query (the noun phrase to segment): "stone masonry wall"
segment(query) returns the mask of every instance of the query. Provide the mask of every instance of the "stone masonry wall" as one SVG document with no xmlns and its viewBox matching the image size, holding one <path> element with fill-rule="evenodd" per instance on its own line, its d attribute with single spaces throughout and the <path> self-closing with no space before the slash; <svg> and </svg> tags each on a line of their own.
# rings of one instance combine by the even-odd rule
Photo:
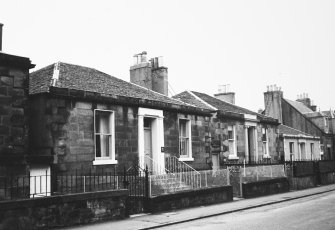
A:
<svg viewBox="0 0 335 230">
<path fill-rule="evenodd" d="M 138 155 L 137 109 L 130 107 L 117 105 L 113 105 L 91 102 L 48 97 L 44 96 L 37 96 L 32 99 L 32 109 L 34 114 L 31 133 L 31 145 L 34 153 L 42 155 L 47 155 L 51 154 L 56 156 L 56 169 L 63 172 L 77 170 L 84 172 L 88 170 L 99 170 L 104 167 L 107 171 L 115 169 L 111 165 L 101 166 L 93 166 L 93 162 L 95 158 L 94 129 L 94 109 L 112 110 L 115 114 L 115 152 L 118 170 L 123 170 L 123 167 L 129 168 L 131 164 L 137 161 Z M 39 124 L 38 126 L 33 124 Z"/>
<path fill-rule="evenodd" d="M 213 117 L 210 124 L 210 131 L 212 140 L 221 140 L 223 147 L 223 153 L 220 158 L 227 158 L 230 152 L 229 148 L 228 137 L 228 126 L 235 126 L 236 137 L 237 157 L 239 157 L 238 161 L 242 163 L 245 158 L 245 147 L 246 141 L 244 125 L 244 121 L 221 118 L 220 119 Z M 274 125 L 270 125 L 266 124 L 258 123 L 256 128 L 257 130 L 258 154 L 258 158 L 260 161 L 263 157 L 264 152 L 265 144 L 262 140 L 262 129 L 263 127 L 267 129 L 269 152 L 269 156 L 270 154 L 272 160 L 279 160 L 279 155 L 277 143 L 278 143 L 277 127 Z"/>
<path fill-rule="evenodd" d="M 28 68 L 22 68 L 4 66 L 0 64 L 0 159 L 0 174 L 4 176 L 9 175 L 23 175 L 27 173 L 27 169 L 25 165 L 24 154 L 26 154 L 28 147 L 28 128 L 27 124 L 28 116 L 27 104 L 28 84 L 28 78 L 29 72 Z"/>
<path fill-rule="evenodd" d="M 22 69 L 11 67 L 12 68 L 0 66 L 0 155 L 11 154 L 22 154 L 26 151 L 28 142 L 27 141 L 27 133 L 28 129 L 27 124 L 27 96 L 28 86 L 27 82 L 29 73 L 29 69 Z"/>
<path fill-rule="evenodd" d="M 209 154 L 206 150 L 206 137 L 208 133 L 209 118 L 204 116 L 177 113 L 164 111 L 164 131 L 165 157 L 174 156 L 179 157 L 179 134 L 178 119 L 180 118 L 189 119 L 191 122 L 192 149 L 192 156 L 194 159 L 194 161 L 187 161 L 186 163 L 192 166 L 197 170 L 210 169 L 210 165 L 206 163 L 208 157 L 209 159 Z"/>
<path fill-rule="evenodd" d="M 122 219 L 126 218 L 128 216 L 127 209 L 127 204 L 128 190 L 118 190 L 116 191 L 109 191 L 55 196 L 32 199 L 1 202 L 0 207 L 0 230 L 29 229 L 29 230 L 38 229 L 44 229 L 57 228 L 82 224 L 86 224 L 98 222 Z"/>
</svg>

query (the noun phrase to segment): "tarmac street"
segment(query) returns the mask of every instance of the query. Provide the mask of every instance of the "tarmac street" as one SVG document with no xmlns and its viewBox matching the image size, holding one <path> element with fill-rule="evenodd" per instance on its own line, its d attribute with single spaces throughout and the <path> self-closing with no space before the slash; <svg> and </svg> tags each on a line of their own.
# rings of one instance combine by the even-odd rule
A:
<svg viewBox="0 0 335 230">
<path fill-rule="evenodd" d="M 221 229 L 230 230 L 228 229 L 241 230 L 245 229 L 252 230 L 269 230 L 294 229 L 313 230 L 317 229 L 328 230 L 335 230 L 335 192 L 330 192 L 332 193 L 321 194 L 304 198 L 257 208 L 244 211 L 197 220 L 181 224 L 173 225 L 161 228 L 163 230 L 177 230 L 181 229 L 186 230 L 196 229 L 203 230 Z"/>
<path fill-rule="evenodd" d="M 239 199 L 231 202 L 199 207 L 185 209 L 155 214 L 148 214 L 136 216 L 123 220 L 100 223 L 82 226 L 77 226 L 65 229 L 77 230 L 81 229 L 94 230 L 98 229 L 101 230 L 114 229 L 114 230 L 155 229 L 246 229 L 250 230 L 255 229 L 269 229 L 273 230 L 280 229 L 335 229 L 335 184 L 323 186 L 314 188 L 249 199 Z"/>
</svg>

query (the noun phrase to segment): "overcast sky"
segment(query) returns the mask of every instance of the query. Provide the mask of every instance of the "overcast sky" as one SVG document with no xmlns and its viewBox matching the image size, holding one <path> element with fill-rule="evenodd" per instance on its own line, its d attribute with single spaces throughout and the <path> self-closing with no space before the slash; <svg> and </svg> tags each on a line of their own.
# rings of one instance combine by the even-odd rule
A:
<svg viewBox="0 0 335 230">
<path fill-rule="evenodd" d="M 169 82 L 173 91 L 179 93 L 185 90 L 199 91 L 212 95 L 218 91 L 218 85 L 230 84 L 230 89 L 236 93 L 236 104 L 256 111 L 260 108 L 264 108 L 263 95 L 267 85 L 274 84 L 282 87 L 285 98 L 295 100 L 298 94 L 307 93 L 317 106 L 324 110 L 335 109 L 334 95 L 335 57 L 335 0 L 300 0 L 257 1 L 217 0 L 121 0 L 117 1 L 107 0 L 59 0 L 55 1 L 39 0 L 1 0 L 0 22 L 4 24 L 3 33 L 3 52 L 29 57 L 36 66 L 36 70 L 58 61 L 91 67 L 129 82 L 129 68 L 133 63 L 133 55 L 146 50 L 149 58 L 163 56 L 165 65 L 169 72 Z"/>
</svg>

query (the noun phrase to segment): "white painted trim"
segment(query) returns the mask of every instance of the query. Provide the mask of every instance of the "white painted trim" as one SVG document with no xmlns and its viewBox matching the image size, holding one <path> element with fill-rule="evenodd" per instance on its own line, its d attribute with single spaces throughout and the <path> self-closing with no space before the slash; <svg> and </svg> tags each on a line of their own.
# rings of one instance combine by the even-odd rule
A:
<svg viewBox="0 0 335 230">
<path fill-rule="evenodd" d="M 156 117 L 164 118 L 163 114 L 163 110 L 159 110 L 146 108 L 139 107 L 138 110 L 138 116 L 142 116 L 149 117 L 158 118 Z"/>
<path fill-rule="evenodd" d="M 154 166 L 160 169 L 165 169 L 165 158 L 164 153 L 161 152 L 161 147 L 164 147 L 164 137 L 163 110 L 159 110 L 139 107 L 138 110 L 138 149 L 139 165 L 141 168 L 145 168 L 145 163 L 144 156 L 145 158 L 144 149 L 144 118 L 149 117 L 153 119 L 152 124 L 152 155 L 153 161 L 159 165 Z"/>
<path fill-rule="evenodd" d="M 194 161 L 194 158 L 192 157 L 179 157 L 179 161 Z"/>
<path fill-rule="evenodd" d="M 228 158 L 228 159 L 233 160 L 238 160 L 240 158 L 236 156 L 229 155 Z"/>
<path fill-rule="evenodd" d="M 233 142 L 233 152 L 231 156 L 229 153 L 229 156 L 233 157 L 228 159 L 233 159 L 237 157 L 237 140 L 236 136 L 237 138 L 236 131 L 236 125 L 229 125 L 228 128 L 228 132 L 229 130 L 230 132 L 229 127 L 232 127 L 232 130 L 230 131 L 233 131 L 233 139 L 228 139 L 228 142 Z"/>
<path fill-rule="evenodd" d="M 188 149 L 189 151 L 187 157 L 185 156 L 181 156 L 179 151 L 179 154 L 180 155 L 179 159 L 183 159 L 183 161 L 187 161 L 185 159 L 192 159 L 194 160 L 192 152 L 192 132 L 191 128 L 192 124 L 190 123 L 193 122 L 189 119 L 185 118 L 179 118 L 178 121 L 178 129 L 179 131 L 180 124 L 179 120 L 184 120 L 188 121 L 186 122 L 189 141 L 188 145 Z M 180 142 L 180 133 L 179 135 L 179 140 Z M 177 143 L 179 144 L 181 143 Z M 188 160 L 190 161 L 192 160 Z"/>
<path fill-rule="evenodd" d="M 242 114 L 244 115 L 244 119 L 246 120 L 257 121 L 257 115 L 247 114 Z"/>
<path fill-rule="evenodd" d="M 93 161 L 93 165 L 102 165 L 117 164 L 118 162 L 119 161 L 112 159 L 101 159 L 99 160 L 100 159 L 96 160 Z"/>
<path fill-rule="evenodd" d="M 95 160 L 93 161 L 93 165 L 113 164 L 117 164 L 117 160 L 115 158 L 115 111 L 111 110 L 98 109 L 94 109 L 93 113 L 94 119 L 94 146 Z M 110 122 L 111 136 L 111 142 L 112 142 L 110 155 L 108 158 L 100 157 L 96 157 L 96 115 L 96 111 L 100 111 L 109 112 L 110 114 L 110 119 L 109 117 Z M 109 163 L 104 163 L 104 162 L 108 162 Z"/>
<path fill-rule="evenodd" d="M 257 126 L 257 122 L 256 121 L 252 121 L 248 120 L 249 121 L 245 121 L 244 125 L 249 126 L 256 127 Z"/>
<path fill-rule="evenodd" d="M 256 156 L 256 163 L 258 160 L 258 154 L 259 156 L 258 151 L 258 136 L 257 127 L 254 127 L 254 152 Z"/>
<path fill-rule="evenodd" d="M 245 158 L 248 163 L 249 159 L 249 149 L 248 144 L 249 146 L 248 139 L 248 126 L 244 126 L 245 134 Z"/>
<path fill-rule="evenodd" d="M 214 110 L 218 110 L 218 109 L 206 102 L 202 99 L 200 98 L 190 91 L 186 91 L 198 100 L 201 101 L 201 102 Z"/>
</svg>

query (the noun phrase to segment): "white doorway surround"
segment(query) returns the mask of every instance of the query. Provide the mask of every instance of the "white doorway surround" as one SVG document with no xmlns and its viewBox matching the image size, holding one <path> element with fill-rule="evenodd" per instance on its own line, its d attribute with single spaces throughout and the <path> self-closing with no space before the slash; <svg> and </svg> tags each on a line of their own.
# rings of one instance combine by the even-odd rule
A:
<svg viewBox="0 0 335 230">
<path fill-rule="evenodd" d="M 257 117 L 256 115 L 244 114 L 245 121 L 244 125 L 245 139 L 245 158 L 247 162 L 252 161 L 258 161 L 258 146 L 257 121 Z"/>
<path fill-rule="evenodd" d="M 164 152 L 162 152 L 162 147 L 164 147 L 164 140 L 163 111 L 159 110 L 144 108 L 139 108 L 138 113 L 138 136 L 139 166 L 144 169 L 147 165 L 152 172 L 156 174 L 165 172 L 165 165 Z M 148 130 L 150 125 L 150 136 Z M 149 142 L 152 146 L 147 146 Z M 148 149 L 150 149 L 150 154 L 148 154 Z M 144 124 L 145 122 L 148 123 L 150 124 Z M 149 137 L 150 141 L 147 141 Z"/>
</svg>

